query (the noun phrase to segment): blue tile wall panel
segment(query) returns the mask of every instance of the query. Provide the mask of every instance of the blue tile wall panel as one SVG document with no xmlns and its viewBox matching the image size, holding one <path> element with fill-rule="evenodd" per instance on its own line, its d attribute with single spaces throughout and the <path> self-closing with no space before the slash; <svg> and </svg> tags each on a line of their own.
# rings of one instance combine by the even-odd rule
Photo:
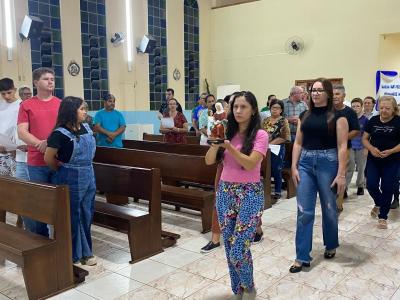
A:
<svg viewBox="0 0 400 300">
<path fill-rule="evenodd" d="M 150 110 L 158 110 L 164 98 L 164 93 L 168 86 L 167 65 L 167 44 L 166 11 L 166 0 L 148 0 L 148 27 L 149 33 L 156 41 L 156 46 L 153 53 L 149 53 L 149 65 L 150 97 Z"/>
<path fill-rule="evenodd" d="M 196 0 L 184 0 L 184 42 L 185 64 L 185 105 L 186 109 L 192 109 L 195 105 L 200 92 L 199 87 L 200 83 L 199 68 L 199 12 L 198 5 Z"/>
<path fill-rule="evenodd" d="M 102 99 L 108 92 L 108 70 L 106 27 L 106 9 L 104 0 L 80 0 L 81 18 L 81 35 L 82 49 L 83 73 L 84 97 L 88 104 L 91 111 L 95 111 L 102 108 Z"/>
<path fill-rule="evenodd" d="M 40 18 L 44 23 L 41 37 L 30 39 L 31 47 L 32 70 L 42 67 L 50 67 L 54 69 L 56 74 L 55 78 L 56 82 L 55 91 L 55 95 L 60 98 L 64 98 L 62 51 L 61 33 L 60 12 L 59 0 L 28 0 L 28 5 L 29 15 L 36 16 Z"/>
</svg>

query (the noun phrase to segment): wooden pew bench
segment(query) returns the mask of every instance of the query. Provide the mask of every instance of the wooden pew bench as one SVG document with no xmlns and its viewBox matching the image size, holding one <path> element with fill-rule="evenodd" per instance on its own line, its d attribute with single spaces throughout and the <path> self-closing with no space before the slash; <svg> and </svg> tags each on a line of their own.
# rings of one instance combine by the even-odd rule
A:
<svg viewBox="0 0 400 300">
<path fill-rule="evenodd" d="M 165 135 L 157 134 L 153 134 L 143 133 L 143 140 L 148 141 L 152 141 L 163 142 L 165 141 L 164 136 Z M 200 141 L 200 137 L 199 136 L 187 135 L 186 138 L 186 144 L 190 144 L 199 145 Z"/>
<path fill-rule="evenodd" d="M 125 207 L 110 203 L 95 201 L 94 224 L 113 229 L 127 233 L 128 237 L 131 255 L 131 264 L 162 252 L 161 229 L 161 198 L 160 194 L 161 186 L 159 169 L 148 169 L 113 165 L 98 163 L 93 163 L 97 189 L 101 190 L 107 194 L 129 197 L 136 197 L 149 201 L 149 208 L 148 212 L 133 208 Z"/>
<path fill-rule="evenodd" d="M 205 155 L 210 147 L 202 145 L 180 144 L 170 144 L 161 142 L 151 141 L 123 140 L 123 144 L 125 148 L 141 150 L 171 153 L 186 155 L 205 156 Z M 263 178 L 264 190 L 265 194 L 265 207 L 266 209 L 271 207 L 271 166 L 270 162 L 271 160 L 270 156 L 271 156 L 270 150 L 268 150 L 267 154 L 262 163 L 261 170 L 261 174 Z M 213 190 L 214 185 L 203 185 L 194 183 L 182 182 L 180 183 L 187 186 L 203 187 L 204 188 Z"/>
<path fill-rule="evenodd" d="M 1 197 L 0 210 L 16 214 L 53 225 L 55 233 L 55 239 L 50 239 L 8 224 L 0 221 L 0 256 L 9 260 L 21 267 L 29 299 L 39 299 L 46 298 L 74 287 L 70 215 L 69 194 L 67 186 L 57 186 L 33 183 L 6 177 L 0 177 L 0 191 Z"/>
<path fill-rule="evenodd" d="M 205 165 L 204 156 L 181 155 L 172 153 L 157 152 L 131 149 L 122 149 L 101 147 L 97 147 L 96 154 L 94 160 L 96 162 L 144 168 L 156 168 L 160 169 L 163 182 L 193 182 L 203 184 L 209 186 L 213 186 L 216 172 L 216 165 L 210 166 Z M 202 228 L 203 233 L 210 231 L 211 227 L 213 204 L 214 206 L 214 192 L 200 189 L 189 189 L 163 184 L 161 188 L 161 198 L 163 203 L 191 209 L 201 212 Z"/>
</svg>

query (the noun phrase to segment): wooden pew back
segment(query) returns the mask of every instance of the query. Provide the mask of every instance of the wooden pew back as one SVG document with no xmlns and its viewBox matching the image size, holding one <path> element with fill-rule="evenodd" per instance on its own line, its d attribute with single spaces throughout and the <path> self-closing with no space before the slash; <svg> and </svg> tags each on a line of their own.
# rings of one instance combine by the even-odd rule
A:
<svg viewBox="0 0 400 300">
<path fill-rule="evenodd" d="M 131 166 L 146 168 L 157 168 L 161 170 L 161 175 L 163 180 L 181 181 L 194 182 L 209 185 L 213 185 L 216 172 L 216 165 L 208 166 L 205 164 L 204 157 L 191 155 L 183 155 L 172 153 L 157 152 L 122 148 L 122 149 L 102 147 L 97 147 L 96 154 L 94 160 L 96 162 L 120 165 Z"/>
<path fill-rule="evenodd" d="M 162 142 L 152 141 L 127 140 L 123 140 L 123 148 L 142 150 L 160 152 L 173 153 L 187 155 L 205 156 L 209 148 L 208 146 L 191 144 L 171 144 Z"/>
<path fill-rule="evenodd" d="M 105 193 L 116 194 L 123 196 L 131 197 L 150 201 L 149 213 L 159 214 L 159 218 L 161 221 L 160 198 L 161 200 L 160 169 L 150 169 L 100 163 L 93 163 L 97 189 Z"/>
<path fill-rule="evenodd" d="M 57 275 L 56 282 L 58 291 L 71 287 L 73 283 L 72 246 L 71 237 L 70 208 L 69 191 L 67 186 L 57 186 L 46 184 L 33 183 L 8 177 L 0 176 L 0 211 L 5 211 L 10 212 L 48 224 L 54 225 L 55 251 L 56 264 L 49 267 L 56 269 Z M 28 292 L 29 293 L 31 288 L 27 283 L 31 281 L 26 281 Z M 27 232 L 26 235 L 33 235 Z"/>
<path fill-rule="evenodd" d="M 154 141 L 161 142 L 165 142 L 164 135 L 154 134 L 143 133 L 143 140 L 148 141 Z M 200 141 L 200 137 L 199 136 L 187 135 L 186 138 L 186 144 L 190 144 L 199 145 Z"/>
</svg>

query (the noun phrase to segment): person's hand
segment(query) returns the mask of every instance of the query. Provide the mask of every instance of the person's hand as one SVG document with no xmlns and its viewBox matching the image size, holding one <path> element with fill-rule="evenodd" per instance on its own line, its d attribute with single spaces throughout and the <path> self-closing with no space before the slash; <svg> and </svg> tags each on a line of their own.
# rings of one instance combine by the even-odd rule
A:
<svg viewBox="0 0 400 300">
<path fill-rule="evenodd" d="M 292 179 L 296 187 L 297 187 L 300 181 L 300 178 L 299 173 L 297 168 L 292 166 L 291 171 L 292 175 Z"/>
<path fill-rule="evenodd" d="M 28 151 L 28 146 L 26 145 L 19 145 L 21 146 L 17 146 L 17 149 L 21 151 L 26 152 Z"/>
<path fill-rule="evenodd" d="M 394 153 L 392 151 L 391 149 L 387 149 L 389 150 L 385 150 L 380 152 L 381 156 L 381 158 L 385 158 Z"/>
<path fill-rule="evenodd" d="M 2 154 L 7 153 L 6 148 L 4 146 L 0 146 L 0 153 L 4 153 Z"/>
<path fill-rule="evenodd" d="M 175 127 L 171 128 L 171 131 L 174 132 L 178 133 L 179 132 L 179 128 Z"/>
<path fill-rule="evenodd" d="M 379 158 L 381 158 L 381 152 L 375 147 L 373 147 L 370 151 L 373 156 Z"/>
<path fill-rule="evenodd" d="M 40 153 L 45 153 L 45 152 L 47 145 L 47 140 L 43 140 L 41 141 L 34 146 L 39 150 Z"/>
<path fill-rule="evenodd" d="M 337 175 L 332 183 L 330 187 L 333 188 L 336 184 L 337 188 L 337 195 L 342 195 L 344 192 L 346 187 L 346 183 L 345 176 L 341 175 Z"/>
<path fill-rule="evenodd" d="M 108 138 L 107 136 L 106 141 L 111 144 L 112 143 L 114 139 L 111 139 L 109 136 Z"/>
</svg>

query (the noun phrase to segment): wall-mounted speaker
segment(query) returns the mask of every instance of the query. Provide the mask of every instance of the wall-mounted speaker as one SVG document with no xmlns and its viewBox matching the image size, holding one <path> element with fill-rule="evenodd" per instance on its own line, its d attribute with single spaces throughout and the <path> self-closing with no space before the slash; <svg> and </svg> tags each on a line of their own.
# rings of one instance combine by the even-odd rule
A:
<svg viewBox="0 0 400 300">
<path fill-rule="evenodd" d="M 21 39 L 28 39 L 40 37 L 41 32 L 43 27 L 43 21 L 39 18 L 34 16 L 30 16 L 26 15 L 24 18 L 22 25 L 21 24 L 20 35 Z"/>
<path fill-rule="evenodd" d="M 146 53 L 152 53 L 152 52 L 156 45 L 156 41 L 152 36 L 148 35 L 144 35 L 140 43 L 139 47 L 137 47 L 137 51 L 139 52 Z"/>
</svg>

